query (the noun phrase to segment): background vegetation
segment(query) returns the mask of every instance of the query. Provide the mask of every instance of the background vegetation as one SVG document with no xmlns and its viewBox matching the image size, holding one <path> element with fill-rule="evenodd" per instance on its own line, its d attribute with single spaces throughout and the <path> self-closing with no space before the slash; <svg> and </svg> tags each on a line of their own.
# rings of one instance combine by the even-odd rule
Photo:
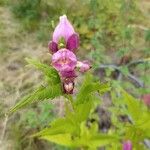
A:
<svg viewBox="0 0 150 150">
<path fill-rule="evenodd" d="M 24 59 L 26 57 L 32 57 L 37 58 L 48 64 L 50 63 L 50 56 L 48 53 L 47 44 L 51 37 L 53 29 L 57 23 L 60 15 L 66 14 L 75 27 L 76 31 L 80 34 L 80 48 L 78 52 L 78 56 L 85 59 L 89 59 L 92 63 L 94 76 L 102 81 L 111 81 L 113 87 L 120 85 L 136 97 L 139 98 L 146 94 L 150 93 L 150 80 L 149 76 L 150 72 L 150 64 L 148 63 L 150 55 L 150 2 L 147 0 L 138 1 L 134 0 L 59 0 L 0 0 L 0 64 L 1 62 L 0 71 L 0 126 L 1 138 L 2 142 L 0 146 L 2 149 L 27 150 L 33 150 L 48 149 L 61 150 L 66 148 L 44 142 L 37 139 L 29 139 L 28 135 L 33 132 L 38 131 L 55 118 L 55 116 L 62 115 L 62 109 L 63 105 L 61 99 L 56 101 L 55 105 L 49 102 L 42 102 L 39 104 L 34 104 L 29 108 L 19 112 L 4 122 L 4 113 L 20 99 L 24 95 L 32 91 L 34 87 L 41 83 L 41 74 L 32 69 L 25 67 L 26 63 Z M 111 103 L 109 96 L 105 96 L 103 104 L 98 108 L 98 112 L 101 114 L 99 123 L 102 129 L 109 126 L 109 115 L 105 108 L 107 108 Z M 77 85 L 80 83 L 81 79 L 79 79 Z"/>
</svg>

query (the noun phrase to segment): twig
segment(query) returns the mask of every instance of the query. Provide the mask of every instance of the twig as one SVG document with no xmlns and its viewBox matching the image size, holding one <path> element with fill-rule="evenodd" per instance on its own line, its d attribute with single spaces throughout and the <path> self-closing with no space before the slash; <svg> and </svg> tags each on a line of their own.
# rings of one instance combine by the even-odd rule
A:
<svg viewBox="0 0 150 150">
<path fill-rule="evenodd" d="M 122 68 L 118 66 L 113 64 L 102 64 L 102 66 L 101 64 L 99 68 L 101 69 L 110 68 L 118 71 L 120 72 L 118 73 L 123 75 L 120 68 Z M 143 87 L 144 85 L 142 81 L 135 76 L 130 73 L 126 76 L 129 78 L 133 80 L 139 87 Z M 121 78 L 122 78 L 122 77 L 121 76 Z"/>
<path fill-rule="evenodd" d="M 117 78 L 118 81 L 121 81 L 123 76 L 122 77 L 122 73 L 120 71 L 119 74 Z M 120 92 L 121 91 L 117 90 L 116 89 L 117 97 L 120 97 Z"/>
<path fill-rule="evenodd" d="M 142 25 L 141 25 L 131 24 L 133 25 L 128 25 L 128 27 L 137 28 L 141 29 L 142 30 L 149 30 L 149 28 Z"/>
<path fill-rule="evenodd" d="M 146 139 L 145 138 L 144 143 L 148 148 L 150 148 L 150 140 Z"/>
<path fill-rule="evenodd" d="M 133 65 L 137 65 L 143 63 L 145 63 L 147 60 L 142 59 L 144 60 L 140 59 L 142 60 L 137 60 L 129 62 L 126 66 L 129 67 Z"/>
<path fill-rule="evenodd" d="M 9 121 L 9 117 L 6 113 L 3 127 L 2 133 L 0 139 L 0 145 L 1 145 L 4 139 L 7 127 L 8 119 Z M 16 97 L 14 103 L 15 103 L 17 99 L 20 95 L 19 90 L 22 84 L 23 75 L 22 77 L 21 75 L 20 80 L 21 80 L 16 88 Z"/>
<path fill-rule="evenodd" d="M 0 146 L 1 145 L 5 135 L 6 131 L 7 124 L 8 120 L 8 116 L 5 116 L 5 118 L 4 125 L 2 126 L 4 126 L 3 129 L 1 136 L 0 142 Z"/>
<path fill-rule="evenodd" d="M 102 69 L 108 68 L 112 68 L 112 69 L 120 71 L 119 66 L 112 64 L 101 64 L 99 68 Z"/>
<path fill-rule="evenodd" d="M 128 74 L 128 78 L 129 78 L 134 81 L 136 82 L 139 87 L 144 87 L 144 83 L 136 77 L 130 73 Z"/>
</svg>

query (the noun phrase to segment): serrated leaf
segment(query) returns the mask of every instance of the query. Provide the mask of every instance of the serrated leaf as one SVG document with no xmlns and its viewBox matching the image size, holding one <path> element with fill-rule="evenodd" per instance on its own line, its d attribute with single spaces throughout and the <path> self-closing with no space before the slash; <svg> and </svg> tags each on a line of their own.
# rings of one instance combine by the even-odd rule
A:
<svg viewBox="0 0 150 150">
<path fill-rule="evenodd" d="M 110 85 L 107 83 L 103 83 L 102 85 L 99 81 L 95 82 L 92 81 L 94 81 L 92 76 L 89 74 L 87 74 L 81 87 L 76 99 L 76 104 L 80 103 L 84 103 L 82 102 L 87 101 L 89 95 L 92 93 L 96 92 L 96 91 L 100 93 L 103 93 L 109 90 L 110 90 Z"/>
<path fill-rule="evenodd" d="M 21 100 L 13 107 L 12 107 L 8 113 L 9 114 L 10 114 L 30 104 L 35 102 L 47 99 L 52 99 L 56 97 L 61 95 L 62 93 L 62 92 L 61 88 L 59 84 L 57 84 L 52 86 L 50 85 L 45 87 L 43 86 L 40 87 L 32 93 L 26 96 Z"/>
<path fill-rule="evenodd" d="M 73 122 L 67 118 L 60 118 L 56 120 L 50 124 L 50 127 L 46 128 L 39 132 L 33 135 L 34 138 L 36 136 L 39 137 L 50 135 L 63 134 L 69 133 L 73 133 L 75 132 L 75 128 L 76 128 Z"/>
<path fill-rule="evenodd" d="M 85 121 L 86 121 L 91 111 L 91 109 L 92 109 L 94 104 L 93 103 L 90 99 L 89 101 L 83 103 L 76 106 L 75 111 L 75 117 L 76 121 L 80 123 L 80 122 Z"/>
<path fill-rule="evenodd" d="M 84 147 L 88 147 L 92 149 L 92 148 L 96 148 L 100 146 L 104 146 L 109 144 L 111 143 L 118 142 L 119 139 L 120 141 L 119 137 L 113 135 L 99 134 L 94 135 L 90 134 L 85 134 L 85 132 L 88 132 L 88 129 L 89 128 L 85 128 L 85 130 L 87 129 L 87 131 L 85 131 L 84 132 L 80 137 L 76 136 L 72 136 L 72 134 L 67 133 L 63 134 L 59 133 L 61 134 L 50 135 L 46 134 L 48 135 L 43 135 L 39 138 L 44 139 L 58 144 L 67 146 L 72 147 L 79 147 L 83 146 Z"/>
<path fill-rule="evenodd" d="M 39 62 L 39 61 L 31 59 L 26 58 L 26 61 L 34 66 L 38 69 L 42 71 L 46 77 L 48 82 L 47 84 L 49 85 L 45 86 L 41 86 L 36 90 L 32 93 L 26 96 L 21 100 L 12 108 L 11 107 L 10 111 L 7 113 L 10 114 L 18 110 L 19 109 L 24 107 L 32 103 L 43 100 L 48 99 L 52 99 L 58 96 L 62 95 L 62 91 L 60 82 L 60 78 L 57 71 L 54 68 L 47 65 Z"/>
<path fill-rule="evenodd" d="M 136 99 L 123 90 L 121 90 L 122 94 L 124 98 L 125 103 L 127 106 L 129 115 L 132 117 L 132 121 L 135 123 L 138 122 L 139 118 L 140 120 L 142 115 L 144 115 L 140 112 L 146 109 L 146 107 L 140 103 L 140 101 Z"/>
<path fill-rule="evenodd" d="M 118 142 L 119 138 L 117 136 L 102 134 L 98 134 L 94 136 L 93 136 L 89 139 L 85 139 L 85 140 L 87 144 L 85 145 L 87 145 L 91 148 L 94 147 L 98 147 L 108 145 L 112 143 Z"/>
<path fill-rule="evenodd" d="M 47 81 L 48 81 L 53 84 L 54 84 L 60 83 L 60 78 L 57 71 L 52 67 L 42 63 L 36 60 L 32 59 L 26 58 L 26 61 L 30 64 L 34 66 L 36 68 L 40 70 L 44 73 L 47 78 L 46 77 Z"/>
<path fill-rule="evenodd" d="M 58 144 L 68 146 L 72 146 L 72 139 L 71 134 L 67 134 L 69 133 L 65 134 L 61 134 L 53 135 L 49 135 L 41 136 L 40 139 L 44 139 L 52 142 Z"/>
</svg>

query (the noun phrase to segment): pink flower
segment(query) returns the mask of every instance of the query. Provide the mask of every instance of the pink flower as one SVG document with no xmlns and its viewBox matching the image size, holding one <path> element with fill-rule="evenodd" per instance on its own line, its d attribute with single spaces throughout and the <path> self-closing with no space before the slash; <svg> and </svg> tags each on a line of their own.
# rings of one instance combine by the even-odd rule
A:
<svg viewBox="0 0 150 150">
<path fill-rule="evenodd" d="M 77 67 L 78 67 L 80 72 L 84 73 L 84 72 L 88 71 L 91 67 L 88 61 L 81 61 L 83 62 L 79 61 L 78 60 L 76 68 Z"/>
<path fill-rule="evenodd" d="M 74 81 L 77 76 L 75 72 L 75 70 L 71 71 L 62 71 L 60 72 L 61 82 L 62 80 L 62 85 L 64 93 L 69 94 L 73 94 L 74 85 Z"/>
<path fill-rule="evenodd" d="M 65 43 L 62 44 L 66 44 L 64 46 L 64 48 L 70 49 L 68 50 L 73 51 L 78 48 L 79 44 L 79 37 L 77 33 L 76 34 L 73 27 L 67 18 L 67 16 L 65 15 L 62 16 L 61 16 L 58 24 L 55 29 L 53 33 L 53 36 L 52 41 L 49 42 L 48 46 L 50 50 L 50 52 L 55 53 L 60 48 L 58 48 L 60 43 L 59 43 L 62 38 L 64 39 Z"/>
<path fill-rule="evenodd" d="M 123 145 L 123 150 L 132 150 L 132 144 L 130 140 L 128 140 L 124 142 Z"/>
<path fill-rule="evenodd" d="M 50 41 L 48 45 L 50 52 L 50 53 L 54 54 L 52 56 L 52 65 L 58 72 L 61 79 L 62 86 L 64 93 L 69 94 L 73 94 L 74 85 L 74 81 L 77 76 L 76 74 L 76 70 L 74 69 L 79 68 L 80 73 L 81 72 L 84 72 L 90 69 L 90 67 L 89 62 L 85 61 L 82 62 L 78 61 L 77 63 L 77 59 L 75 53 L 74 55 L 75 49 L 77 49 L 79 45 L 79 37 L 77 33 L 75 32 L 73 27 L 67 18 L 67 17 L 68 16 L 64 15 L 60 17 L 60 20 L 53 33 L 52 41 Z"/>
<path fill-rule="evenodd" d="M 73 78 L 68 77 L 70 78 L 64 78 L 63 83 L 62 81 L 63 85 L 63 89 L 64 93 L 69 94 L 73 94 L 74 84 L 74 79 L 76 78 L 72 77 Z"/>
<path fill-rule="evenodd" d="M 142 99 L 144 103 L 148 106 L 150 106 L 150 94 L 146 94 L 144 95 L 143 95 Z"/>
<path fill-rule="evenodd" d="M 58 43 L 61 37 L 62 37 L 66 40 L 64 41 L 67 41 L 71 35 L 75 33 L 74 29 L 70 22 L 68 20 L 66 15 L 62 15 L 64 16 L 60 16 L 59 24 L 57 25 L 53 33 L 53 41 L 56 43 Z"/>
<path fill-rule="evenodd" d="M 69 72 L 74 70 L 76 66 L 77 62 L 77 60 L 75 54 L 67 49 L 60 49 L 60 50 L 53 54 L 52 59 L 52 64 L 55 69 L 59 72 Z"/>
</svg>

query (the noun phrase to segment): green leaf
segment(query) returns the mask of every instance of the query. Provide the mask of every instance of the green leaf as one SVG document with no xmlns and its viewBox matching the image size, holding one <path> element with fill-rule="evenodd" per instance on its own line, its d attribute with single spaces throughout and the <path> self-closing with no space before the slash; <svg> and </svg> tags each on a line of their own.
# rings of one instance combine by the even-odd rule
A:
<svg viewBox="0 0 150 150">
<path fill-rule="evenodd" d="M 87 138 L 87 139 L 83 137 L 84 139 L 85 145 L 88 145 L 88 147 L 93 148 L 94 147 L 98 147 L 108 145 L 112 143 L 114 143 L 118 141 L 120 139 L 116 136 L 112 135 L 101 134 L 97 134 L 97 135 L 90 137 L 92 138 Z"/>
<path fill-rule="evenodd" d="M 62 92 L 61 88 L 59 84 L 55 84 L 57 85 L 50 86 L 50 85 L 46 87 L 42 86 L 41 86 L 36 90 L 32 93 L 26 96 L 21 100 L 13 107 L 12 107 L 8 113 L 9 114 L 10 114 L 30 104 L 35 102 L 47 99 L 52 99 L 56 97 L 61 95 L 62 93 Z"/>
<path fill-rule="evenodd" d="M 48 81 L 53 84 L 54 84 L 60 83 L 60 78 L 57 71 L 52 67 L 51 67 L 36 60 L 27 58 L 26 57 L 26 61 L 30 64 L 34 66 L 36 68 L 42 71 L 47 78 L 46 77 L 47 81 Z"/>
<path fill-rule="evenodd" d="M 109 83 L 103 83 L 103 84 L 98 81 L 94 82 L 93 76 L 89 74 L 87 74 L 80 89 L 76 99 L 76 104 L 83 103 L 85 102 L 83 101 L 87 101 L 87 98 L 88 100 L 90 94 L 96 92 L 96 91 L 100 93 L 103 93 L 109 90 L 110 90 L 110 86 Z"/>
<path fill-rule="evenodd" d="M 144 114 L 140 112 L 144 112 L 142 111 L 147 110 L 146 106 L 143 105 L 140 101 L 141 100 L 138 100 L 133 97 L 123 90 L 121 90 L 123 96 L 123 100 L 124 100 L 126 105 L 127 105 L 129 117 L 130 116 L 132 117 L 132 121 L 135 123 L 138 122 L 139 118 L 140 120 L 141 118 L 143 115 Z"/>
<path fill-rule="evenodd" d="M 71 134 L 67 133 L 65 134 L 61 134 L 53 135 L 49 135 L 41 136 L 40 139 L 44 139 L 52 142 L 58 144 L 67 146 L 71 146 L 69 147 L 73 146 L 72 143 L 72 138 Z"/>
<path fill-rule="evenodd" d="M 48 82 L 46 86 L 41 86 L 32 93 L 26 96 L 21 100 L 12 108 L 11 107 L 10 111 L 7 113 L 10 114 L 18 110 L 19 109 L 24 107 L 32 103 L 43 100 L 48 99 L 52 99 L 58 96 L 62 95 L 62 91 L 61 87 L 60 78 L 57 72 L 54 68 L 47 66 L 49 65 L 43 64 L 41 63 L 36 60 L 26 58 L 26 61 L 34 66 L 38 69 L 42 71 L 46 77 L 46 78 Z"/>
<path fill-rule="evenodd" d="M 93 127 L 91 124 L 90 128 L 87 128 L 86 123 L 87 120 L 90 114 L 95 107 L 97 102 L 98 100 L 99 102 L 98 93 L 96 96 L 95 93 L 96 92 L 102 93 L 106 91 L 111 87 L 107 84 L 101 84 L 100 82 L 94 81 L 94 80 L 92 76 L 93 75 L 87 74 L 84 81 L 83 85 L 82 85 L 79 93 L 75 99 L 73 99 L 70 95 L 64 96 L 70 101 L 67 101 L 71 103 L 66 103 L 66 115 L 64 118 L 60 118 L 51 123 L 50 126 L 37 133 L 33 135 L 33 137 L 37 137 L 39 138 L 48 140 L 55 143 L 72 147 L 84 147 L 95 148 L 99 146 L 104 145 L 111 142 L 112 140 L 114 143 L 114 135 L 113 137 L 101 134 L 97 134 L 98 130 L 98 126 L 93 125 Z M 73 106 L 70 110 L 69 106 L 71 105 Z"/>
<path fill-rule="evenodd" d="M 83 103 L 76 106 L 75 107 L 75 115 L 74 116 L 76 121 L 79 123 L 83 121 L 86 121 L 87 120 L 92 109 L 94 104 L 93 104 L 92 100 L 93 99 L 89 100 Z"/>
<path fill-rule="evenodd" d="M 83 124 L 82 123 L 81 133 L 83 133 L 79 136 L 74 135 L 74 136 L 70 133 L 65 133 L 49 134 L 41 134 L 40 138 L 43 139 L 59 144 L 71 147 L 82 147 L 95 148 L 101 146 L 107 145 L 111 143 L 118 142 L 118 140 L 120 140 L 118 136 L 112 135 L 108 135 L 99 133 L 95 133 L 94 131 L 93 135 L 88 128 Z"/>
<path fill-rule="evenodd" d="M 120 67 L 120 69 L 121 73 L 125 75 L 126 77 L 129 73 L 129 70 L 127 66 L 124 66 Z"/>
<path fill-rule="evenodd" d="M 39 132 L 33 135 L 32 137 L 38 136 L 39 137 L 47 136 L 52 135 L 61 134 L 72 133 L 72 134 L 74 133 L 76 128 L 74 124 L 70 119 L 66 118 L 60 118 L 56 120 L 50 124 L 50 127 L 46 128 Z"/>
</svg>

